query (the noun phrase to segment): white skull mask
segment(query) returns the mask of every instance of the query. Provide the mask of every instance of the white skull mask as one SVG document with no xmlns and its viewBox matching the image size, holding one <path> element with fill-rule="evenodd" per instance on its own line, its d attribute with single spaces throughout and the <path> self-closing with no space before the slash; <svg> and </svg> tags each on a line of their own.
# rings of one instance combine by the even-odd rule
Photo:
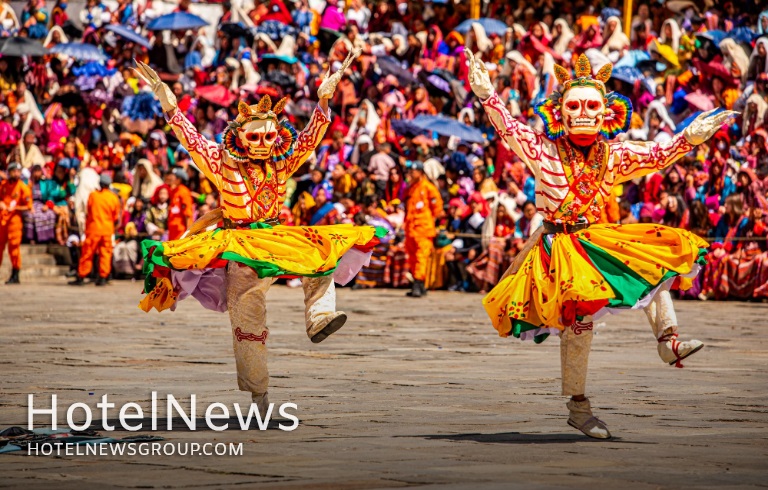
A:
<svg viewBox="0 0 768 490">
<path fill-rule="evenodd" d="M 265 119 L 257 119 L 249 121 L 242 125 L 238 130 L 238 136 L 242 144 L 246 149 L 249 157 L 256 159 L 266 159 L 270 157 L 278 134 L 276 120 L 269 118 Z"/>
<path fill-rule="evenodd" d="M 585 135 L 596 135 L 600 130 L 604 121 L 605 113 L 605 102 L 603 96 L 597 89 L 587 86 L 578 86 L 570 89 L 565 93 L 562 104 L 561 109 L 564 125 L 568 134 Z"/>
</svg>

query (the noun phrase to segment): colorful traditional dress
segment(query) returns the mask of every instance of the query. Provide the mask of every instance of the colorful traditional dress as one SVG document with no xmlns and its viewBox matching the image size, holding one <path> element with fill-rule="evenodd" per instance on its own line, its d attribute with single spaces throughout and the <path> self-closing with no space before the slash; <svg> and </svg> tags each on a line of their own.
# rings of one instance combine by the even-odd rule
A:
<svg viewBox="0 0 768 490">
<path fill-rule="evenodd" d="M 512 336 L 541 342 L 551 333 L 558 333 L 588 314 L 595 318 L 619 308 L 637 309 L 648 305 L 657 291 L 666 288 L 679 278 L 678 287 L 687 289 L 703 261 L 707 242 L 687 231 L 653 224 L 616 225 L 612 224 L 594 224 L 600 217 L 602 207 L 615 185 L 655 172 L 670 165 L 693 148 L 681 133 L 665 143 L 639 142 L 608 142 L 599 139 L 584 152 L 567 138 L 550 138 L 513 119 L 495 93 L 483 103 L 491 121 L 500 135 L 521 158 L 536 178 L 536 209 L 545 217 L 545 225 L 532 236 L 510 271 L 484 299 L 484 306 L 501 337 Z"/>
<path fill-rule="evenodd" d="M 176 240 L 164 242 L 146 240 L 142 244 L 145 261 L 145 296 L 140 305 L 146 312 L 154 308 L 160 311 L 174 306 L 177 300 L 192 294 L 207 308 L 219 311 L 226 311 L 224 271 L 228 262 L 233 261 L 252 268 L 260 278 L 283 276 L 319 277 L 333 274 L 336 281 L 343 284 L 351 279 L 367 261 L 381 231 L 372 227 L 347 225 L 296 227 L 279 225 L 277 219 L 286 194 L 286 181 L 309 157 L 321 140 L 330 121 L 328 116 L 317 107 L 304 131 L 297 135 L 294 129 L 284 122 L 279 125 L 280 138 L 275 145 L 273 158 L 260 162 L 250 162 L 231 128 L 225 132 L 223 145 L 219 145 L 202 137 L 180 110 L 168 120 L 179 140 L 201 171 L 220 191 L 221 220 L 213 228 Z"/>
</svg>

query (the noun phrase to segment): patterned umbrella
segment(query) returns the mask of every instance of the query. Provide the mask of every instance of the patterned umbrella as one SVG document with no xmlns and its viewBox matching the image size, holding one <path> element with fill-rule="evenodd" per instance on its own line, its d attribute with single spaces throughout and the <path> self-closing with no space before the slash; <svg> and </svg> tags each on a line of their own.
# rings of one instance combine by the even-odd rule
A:
<svg viewBox="0 0 768 490">
<path fill-rule="evenodd" d="M 611 75 L 612 77 L 630 84 L 634 84 L 635 82 L 644 78 L 642 72 L 638 68 L 634 67 L 626 66 L 616 68 L 613 70 Z"/>
<path fill-rule="evenodd" d="M 106 55 L 100 51 L 98 47 L 94 45 L 84 43 L 75 42 L 71 43 L 58 44 L 50 48 L 50 52 L 65 55 L 80 61 L 100 61 L 102 62 L 108 59 Z"/>
</svg>

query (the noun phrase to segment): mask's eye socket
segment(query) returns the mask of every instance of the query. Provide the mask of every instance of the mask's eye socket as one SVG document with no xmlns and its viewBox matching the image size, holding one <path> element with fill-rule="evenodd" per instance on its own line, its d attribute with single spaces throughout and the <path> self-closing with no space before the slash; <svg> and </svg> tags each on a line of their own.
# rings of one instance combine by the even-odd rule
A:
<svg viewBox="0 0 768 490">
<path fill-rule="evenodd" d="M 590 110 L 599 110 L 600 106 L 600 102 L 595 100 L 591 100 L 587 102 L 587 108 Z"/>
<path fill-rule="evenodd" d="M 277 132 L 273 131 L 269 131 L 271 132 L 267 132 L 265 136 L 265 140 L 267 143 L 271 143 L 276 138 L 277 134 Z"/>
<path fill-rule="evenodd" d="M 258 133 L 252 132 L 246 134 L 246 139 L 251 142 L 256 142 L 260 140 L 260 137 Z"/>
<path fill-rule="evenodd" d="M 568 101 L 566 104 L 566 108 L 572 111 L 575 111 L 579 109 L 580 105 L 578 101 Z"/>
</svg>

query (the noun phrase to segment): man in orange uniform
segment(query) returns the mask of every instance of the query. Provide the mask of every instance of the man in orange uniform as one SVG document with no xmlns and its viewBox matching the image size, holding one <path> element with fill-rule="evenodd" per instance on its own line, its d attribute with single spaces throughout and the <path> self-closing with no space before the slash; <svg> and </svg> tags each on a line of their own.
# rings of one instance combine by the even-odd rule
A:
<svg viewBox="0 0 768 490">
<path fill-rule="evenodd" d="M 407 295 L 411 297 L 420 297 L 426 295 L 425 283 L 429 261 L 434 249 L 433 241 L 436 234 L 435 220 L 444 215 L 442 199 L 438 190 L 425 176 L 423 162 L 419 161 L 413 161 L 408 163 L 408 174 L 410 185 L 406 193 L 406 199 L 407 203 L 405 221 L 405 245 L 409 260 L 410 270 L 414 279 L 413 288 Z"/>
<path fill-rule="evenodd" d="M 99 277 L 95 283 L 98 287 L 105 285 L 110 272 L 113 252 L 113 236 L 120 216 L 121 206 L 119 198 L 110 190 L 111 178 L 103 173 L 100 178 L 100 190 L 93 191 L 89 196 L 86 211 L 85 239 L 81 249 L 81 255 L 78 268 L 78 278 L 69 285 L 83 285 L 85 277 L 89 276 L 92 270 L 93 258 L 97 252 L 99 256 Z"/>
<path fill-rule="evenodd" d="M 176 240 L 182 237 L 182 236 L 189 227 L 192 221 L 194 209 L 193 208 L 193 202 L 190 190 L 185 184 L 187 177 L 186 170 L 177 167 L 168 177 L 168 184 L 170 188 L 169 211 L 167 224 L 168 234 L 168 240 Z"/>
<path fill-rule="evenodd" d="M 23 231 L 23 222 L 22 213 L 31 209 L 32 198 L 30 189 L 21 179 L 21 165 L 15 161 L 8 165 L 7 172 L 8 178 L 0 184 L 0 265 L 2 261 L 2 256 L 7 243 L 12 267 L 12 274 L 6 284 L 20 284 L 19 273 L 21 266 L 21 257 L 20 248 Z"/>
</svg>

